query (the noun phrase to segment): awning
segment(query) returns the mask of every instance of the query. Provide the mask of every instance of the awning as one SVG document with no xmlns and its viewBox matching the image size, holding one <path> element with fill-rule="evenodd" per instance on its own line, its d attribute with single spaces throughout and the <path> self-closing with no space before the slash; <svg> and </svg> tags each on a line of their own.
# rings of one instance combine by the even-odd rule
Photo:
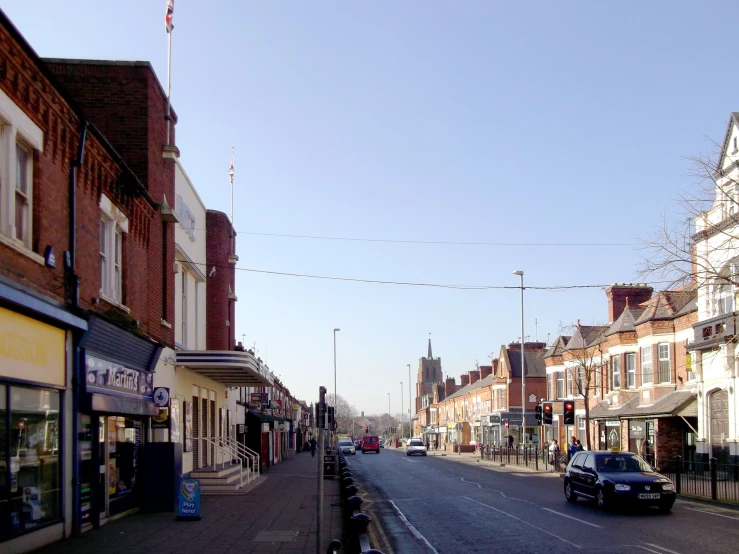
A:
<svg viewBox="0 0 739 554">
<path fill-rule="evenodd" d="M 252 410 L 247 411 L 247 416 L 251 416 L 257 419 L 262 422 L 272 423 L 274 420 L 273 416 L 260 412 Z"/>
<path fill-rule="evenodd" d="M 272 386 L 274 382 L 274 377 L 267 367 L 254 357 L 251 353 L 244 351 L 203 351 L 181 350 L 176 352 L 176 366 L 185 366 L 200 374 L 227 386 L 241 387 L 250 386 Z"/>
<path fill-rule="evenodd" d="M 605 402 L 601 402 L 590 410 L 590 418 L 595 420 L 608 419 L 631 419 L 652 418 L 681 416 L 686 417 L 697 417 L 697 400 L 694 394 L 690 391 L 681 390 L 672 392 L 652 403 L 644 404 L 640 403 L 639 396 L 635 396 L 623 405 L 614 407 Z"/>
</svg>

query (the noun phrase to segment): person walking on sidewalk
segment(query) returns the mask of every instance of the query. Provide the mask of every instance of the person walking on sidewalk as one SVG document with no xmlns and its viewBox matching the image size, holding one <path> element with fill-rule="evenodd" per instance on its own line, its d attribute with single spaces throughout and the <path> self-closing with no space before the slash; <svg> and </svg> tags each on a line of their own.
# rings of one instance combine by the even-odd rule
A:
<svg viewBox="0 0 739 554">
<path fill-rule="evenodd" d="M 310 441 L 311 454 L 313 458 L 315 456 L 316 448 L 316 442 L 315 438 L 312 438 Z"/>
<path fill-rule="evenodd" d="M 560 449 L 556 439 L 552 439 L 552 443 L 549 447 L 549 461 L 552 466 L 552 471 L 556 472 L 560 472 Z"/>
<path fill-rule="evenodd" d="M 573 437 L 572 435 L 569 448 L 569 460 L 571 460 L 579 450 L 578 446 L 577 445 L 577 439 L 574 435 Z"/>
</svg>

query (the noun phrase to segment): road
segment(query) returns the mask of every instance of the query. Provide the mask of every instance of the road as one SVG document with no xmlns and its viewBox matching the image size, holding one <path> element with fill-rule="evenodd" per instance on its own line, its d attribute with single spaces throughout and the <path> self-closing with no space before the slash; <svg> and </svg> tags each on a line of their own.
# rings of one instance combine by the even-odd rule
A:
<svg viewBox="0 0 739 554">
<path fill-rule="evenodd" d="M 627 511 L 601 512 L 592 504 L 581 499 L 575 504 L 566 503 L 563 493 L 563 482 L 557 475 L 533 473 L 523 469 L 494 467 L 468 459 L 464 461 L 451 460 L 452 456 L 407 457 L 402 451 L 384 449 L 379 456 L 373 453 L 347 457 L 365 502 L 362 509 L 380 520 L 373 530 L 374 544 L 386 554 L 445 553 L 507 551 L 524 553 L 545 551 L 550 554 L 578 551 L 604 553 L 650 552 L 660 554 L 716 553 L 735 552 L 739 541 L 739 511 L 680 499 L 668 516 L 650 510 L 633 513 Z"/>
</svg>

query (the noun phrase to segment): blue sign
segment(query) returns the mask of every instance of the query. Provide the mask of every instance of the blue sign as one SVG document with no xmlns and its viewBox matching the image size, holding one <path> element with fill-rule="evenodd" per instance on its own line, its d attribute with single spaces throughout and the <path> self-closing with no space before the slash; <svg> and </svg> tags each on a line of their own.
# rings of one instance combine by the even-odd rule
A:
<svg viewBox="0 0 739 554">
<path fill-rule="evenodd" d="M 196 479 L 181 479 L 180 484 L 178 498 L 178 502 L 177 519 L 184 520 L 192 519 L 195 520 L 200 520 L 200 480 Z"/>
</svg>

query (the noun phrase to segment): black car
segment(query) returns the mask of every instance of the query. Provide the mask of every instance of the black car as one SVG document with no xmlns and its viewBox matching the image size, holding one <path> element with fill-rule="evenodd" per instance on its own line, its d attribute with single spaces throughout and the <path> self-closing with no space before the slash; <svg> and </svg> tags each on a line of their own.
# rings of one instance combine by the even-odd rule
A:
<svg viewBox="0 0 739 554">
<path fill-rule="evenodd" d="M 671 510 L 676 498 L 675 487 L 671 480 L 656 472 L 638 455 L 626 452 L 598 452 L 582 451 L 575 454 L 566 469 L 564 481 L 564 493 L 568 501 L 576 502 L 578 496 L 593 500 L 604 510 L 614 505 L 628 503 L 641 506 L 657 506 L 661 512 L 667 513 Z"/>
</svg>

